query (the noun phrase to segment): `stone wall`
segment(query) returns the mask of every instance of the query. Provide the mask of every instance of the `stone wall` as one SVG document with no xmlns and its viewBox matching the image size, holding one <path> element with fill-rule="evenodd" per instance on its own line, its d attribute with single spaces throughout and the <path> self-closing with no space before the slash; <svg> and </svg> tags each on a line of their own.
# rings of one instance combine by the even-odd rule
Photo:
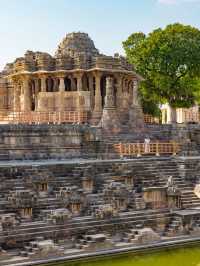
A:
<svg viewBox="0 0 200 266">
<path fill-rule="evenodd" d="M 0 125 L 0 159 L 4 160 L 27 159 L 36 159 L 73 158 L 77 158 L 86 156 L 94 156 L 96 138 L 94 130 L 86 126 L 72 125 L 4 125 Z M 88 151 L 83 148 L 88 145 Z"/>
<path fill-rule="evenodd" d="M 46 110 L 51 111 L 59 111 L 62 104 L 63 108 L 63 111 L 78 111 L 76 110 L 83 111 L 90 111 L 90 92 L 88 91 L 84 91 L 76 92 L 78 91 L 74 91 L 72 92 L 40 92 L 38 95 L 37 105 L 36 110 L 40 112 L 45 112 Z"/>
</svg>

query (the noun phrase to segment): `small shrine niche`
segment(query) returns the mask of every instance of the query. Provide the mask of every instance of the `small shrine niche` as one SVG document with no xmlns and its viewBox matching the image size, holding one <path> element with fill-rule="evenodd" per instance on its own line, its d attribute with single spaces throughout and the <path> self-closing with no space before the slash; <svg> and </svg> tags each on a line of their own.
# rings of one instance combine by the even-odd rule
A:
<svg viewBox="0 0 200 266">
<path fill-rule="evenodd" d="M 94 216 L 99 219 L 110 219 L 110 218 L 118 216 L 118 210 L 111 204 L 103 204 L 105 205 L 101 205 L 97 207 L 94 211 L 93 216 Z"/>
<path fill-rule="evenodd" d="M 67 222 L 71 217 L 71 213 L 68 209 L 64 208 L 59 209 L 51 210 L 51 212 L 47 215 L 48 221 L 54 224 L 63 224 Z"/>
<path fill-rule="evenodd" d="M 33 211 L 31 207 L 24 207 L 26 208 L 22 208 L 20 211 L 20 214 L 22 218 L 28 219 L 32 217 L 32 211 Z"/>
<path fill-rule="evenodd" d="M 94 184 L 94 171 L 92 167 L 87 167 L 84 171 L 82 179 L 82 185 L 83 191 L 89 193 L 93 192 Z"/>
<path fill-rule="evenodd" d="M 127 200 L 126 202 L 125 198 L 119 198 L 115 200 L 115 205 L 117 210 L 122 211 L 126 210 L 127 208 Z"/>
<path fill-rule="evenodd" d="M 182 206 L 181 197 L 180 195 L 176 195 L 168 194 L 168 207 L 171 209 L 180 209 Z"/>
<path fill-rule="evenodd" d="M 43 192 L 47 192 L 48 190 L 48 183 L 46 182 L 42 182 L 44 183 L 39 183 L 38 186 L 38 191 Z"/>
<path fill-rule="evenodd" d="M 82 182 L 82 186 L 84 191 L 90 193 L 93 191 L 94 183 L 92 178 L 83 178 Z"/>
<path fill-rule="evenodd" d="M 134 178 L 131 176 L 125 176 L 125 184 L 130 187 L 131 186 L 135 185 L 134 184 Z"/>
<path fill-rule="evenodd" d="M 149 187 L 144 189 L 143 196 L 144 200 L 148 207 L 153 209 L 166 208 L 167 206 L 167 192 L 165 187 Z"/>
<path fill-rule="evenodd" d="M 70 207 L 72 214 L 76 215 L 80 214 L 81 208 L 81 203 L 79 202 L 72 202 L 70 206 Z"/>
<path fill-rule="evenodd" d="M 15 214 L 11 214 L 11 213 L 9 214 L 4 214 L 0 216 L 0 231 L 11 229 L 13 229 L 18 223 L 16 219 L 16 218 Z"/>
<path fill-rule="evenodd" d="M 49 189 L 48 182 L 46 181 L 41 181 L 37 183 L 37 190 L 39 194 L 39 196 L 44 197 L 46 197 L 48 193 Z"/>
</svg>

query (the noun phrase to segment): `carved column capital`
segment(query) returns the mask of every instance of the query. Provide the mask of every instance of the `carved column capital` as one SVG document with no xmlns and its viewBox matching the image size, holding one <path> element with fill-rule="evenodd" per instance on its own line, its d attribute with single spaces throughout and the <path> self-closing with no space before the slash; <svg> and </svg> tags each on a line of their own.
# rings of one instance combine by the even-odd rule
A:
<svg viewBox="0 0 200 266">
<path fill-rule="evenodd" d="M 30 111 L 31 109 L 31 105 L 30 96 L 31 98 L 29 85 L 30 77 L 28 76 L 24 76 L 23 79 L 23 90 L 24 94 L 23 101 L 23 111 Z"/>
<path fill-rule="evenodd" d="M 135 78 L 133 78 L 132 82 L 133 80 L 133 100 L 132 104 L 135 106 L 138 106 L 139 104 L 138 90 L 139 84 L 139 80 Z"/>
<path fill-rule="evenodd" d="M 82 78 L 84 73 L 82 72 L 76 72 L 72 75 L 74 75 L 74 77 L 78 78 Z"/>
<path fill-rule="evenodd" d="M 42 75 L 40 76 L 41 82 L 41 92 L 46 92 L 46 78 L 48 78 L 44 75 Z"/>
<path fill-rule="evenodd" d="M 103 73 L 99 71 L 94 71 L 94 75 L 95 79 L 100 79 L 102 77 Z"/>
</svg>

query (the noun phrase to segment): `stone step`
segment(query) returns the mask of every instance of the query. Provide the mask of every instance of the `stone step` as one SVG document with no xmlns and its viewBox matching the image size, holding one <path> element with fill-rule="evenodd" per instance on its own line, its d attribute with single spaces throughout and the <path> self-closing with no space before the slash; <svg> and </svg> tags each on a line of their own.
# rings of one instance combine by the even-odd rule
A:
<svg viewBox="0 0 200 266">
<path fill-rule="evenodd" d="M 108 222 L 107 220 L 95 220 L 91 217 L 87 217 L 85 221 L 82 221 L 82 219 L 75 219 L 75 220 L 65 224 L 66 225 L 49 225 L 41 223 L 37 225 L 37 233 L 48 230 L 50 230 L 58 228 L 72 228 L 88 226 L 96 226 L 101 225 Z M 113 223 L 115 220 L 117 223 L 122 222 L 135 222 L 139 221 L 142 222 L 146 220 L 152 219 L 152 220 L 161 218 L 161 220 L 164 216 L 168 216 L 170 214 L 166 211 L 160 212 L 153 212 L 145 214 L 140 212 L 137 215 L 137 212 L 129 213 L 123 213 L 118 217 L 111 219 L 109 222 Z M 32 229 L 31 227 L 19 228 L 15 228 L 16 234 L 30 234 L 36 232 L 35 228 L 36 223 L 32 224 Z"/>
</svg>

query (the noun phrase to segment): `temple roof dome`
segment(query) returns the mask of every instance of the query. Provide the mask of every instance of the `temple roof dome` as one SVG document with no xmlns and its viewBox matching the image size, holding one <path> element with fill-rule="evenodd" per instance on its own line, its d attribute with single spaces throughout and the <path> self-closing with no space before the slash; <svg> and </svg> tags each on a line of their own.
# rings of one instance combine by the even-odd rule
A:
<svg viewBox="0 0 200 266">
<path fill-rule="evenodd" d="M 77 55 L 84 54 L 90 56 L 95 56 L 99 54 L 99 52 L 96 48 L 93 41 L 92 40 L 87 33 L 79 32 L 74 32 L 66 35 L 65 37 L 59 45 L 57 50 L 55 54 L 56 57 L 65 56 L 76 57 Z"/>
</svg>

